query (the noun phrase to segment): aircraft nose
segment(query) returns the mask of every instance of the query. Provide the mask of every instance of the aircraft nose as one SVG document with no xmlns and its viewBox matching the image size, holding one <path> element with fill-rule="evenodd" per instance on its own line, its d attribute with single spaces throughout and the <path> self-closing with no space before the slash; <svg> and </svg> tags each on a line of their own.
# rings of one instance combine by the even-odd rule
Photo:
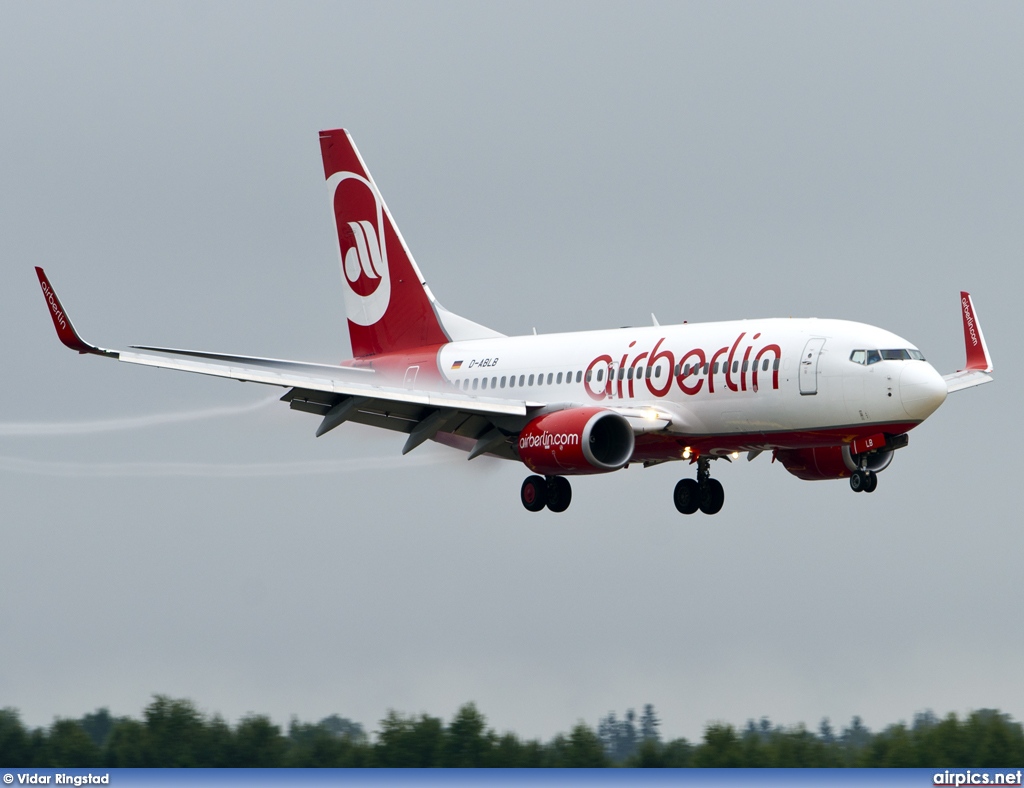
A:
<svg viewBox="0 0 1024 788">
<path fill-rule="evenodd" d="M 927 362 L 919 361 L 906 362 L 900 377 L 899 384 L 900 395 L 904 409 L 912 419 L 923 420 L 933 413 L 944 401 L 948 392 L 946 383 L 936 370 Z"/>
</svg>

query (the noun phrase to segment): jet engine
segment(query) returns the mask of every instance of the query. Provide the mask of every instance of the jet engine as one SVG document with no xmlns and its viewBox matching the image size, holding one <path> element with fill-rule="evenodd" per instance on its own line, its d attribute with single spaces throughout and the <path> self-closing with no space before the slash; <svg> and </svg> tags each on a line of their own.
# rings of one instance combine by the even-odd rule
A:
<svg viewBox="0 0 1024 788">
<path fill-rule="evenodd" d="M 519 456 L 526 466 L 535 473 L 547 475 L 571 475 L 609 472 L 622 468 L 631 458 L 634 447 L 634 432 L 626 418 L 606 409 L 580 407 L 546 414 L 533 419 L 520 433 L 518 443 Z"/>
<path fill-rule="evenodd" d="M 886 447 L 863 454 L 854 454 L 849 445 L 788 450 L 778 449 L 774 451 L 775 458 L 780 461 L 789 473 L 803 480 L 820 480 L 846 478 L 861 467 L 861 461 L 867 461 L 863 469 L 876 473 L 885 469 L 891 463 L 895 447 Z"/>
</svg>

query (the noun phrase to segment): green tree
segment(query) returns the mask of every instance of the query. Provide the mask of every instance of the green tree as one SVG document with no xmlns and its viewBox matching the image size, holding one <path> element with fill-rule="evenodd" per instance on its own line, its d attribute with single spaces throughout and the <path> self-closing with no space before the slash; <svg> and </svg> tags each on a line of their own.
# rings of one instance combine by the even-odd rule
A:
<svg viewBox="0 0 1024 788">
<path fill-rule="evenodd" d="M 240 721 L 234 733 L 234 765 L 247 768 L 258 767 L 284 767 L 287 744 L 278 726 L 273 724 L 267 717 L 260 715 L 248 715 Z"/>
<path fill-rule="evenodd" d="M 210 751 L 205 719 L 190 700 L 177 700 L 158 694 L 144 712 L 145 735 L 144 740 L 144 756 L 147 766 L 168 767 L 188 767 L 218 765 L 219 759 Z"/>
<path fill-rule="evenodd" d="M 110 713 L 106 707 L 98 709 L 94 713 L 85 714 L 78 722 L 98 748 L 103 748 L 114 725 L 114 719 Z"/>
<path fill-rule="evenodd" d="M 392 710 L 382 722 L 374 750 L 376 763 L 380 766 L 391 767 L 432 767 L 440 764 L 444 738 L 444 729 L 441 720 L 424 714 L 419 718 L 405 717 Z"/>
<path fill-rule="evenodd" d="M 648 703 L 644 705 L 643 713 L 640 720 L 640 736 L 642 741 L 646 742 L 650 741 L 659 742 L 660 738 L 659 727 L 660 729 L 660 721 L 655 712 L 653 704 Z"/>
<path fill-rule="evenodd" d="M 496 736 L 486 730 L 486 720 L 473 703 L 469 703 L 462 706 L 457 712 L 445 732 L 442 756 L 442 765 L 446 767 L 482 767 L 492 765 L 491 753 L 494 748 Z"/>
<path fill-rule="evenodd" d="M 32 755 L 29 735 L 22 723 L 16 709 L 3 707 L 0 711 L 0 767 L 23 767 L 31 765 Z"/>
<path fill-rule="evenodd" d="M 55 721 L 49 730 L 45 748 L 45 761 L 48 766 L 62 768 L 91 768 L 101 764 L 101 753 L 100 749 L 76 720 L 65 719 Z"/>
<path fill-rule="evenodd" d="M 115 721 L 113 726 L 107 738 L 103 756 L 104 765 L 113 768 L 141 768 L 147 766 L 147 737 L 145 727 L 140 721 L 124 718 Z"/>
<path fill-rule="evenodd" d="M 736 767 L 743 763 L 741 741 L 732 725 L 717 723 L 706 726 L 702 744 L 698 746 L 693 759 L 693 766 L 711 768 Z"/>
<path fill-rule="evenodd" d="M 574 768 L 587 767 L 603 767 L 609 765 L 602 741 L 594 731 L 581 721 L 573 728 L 568 737 L 560 734 L 549 744 L 545 766 Z"/>
</svg>

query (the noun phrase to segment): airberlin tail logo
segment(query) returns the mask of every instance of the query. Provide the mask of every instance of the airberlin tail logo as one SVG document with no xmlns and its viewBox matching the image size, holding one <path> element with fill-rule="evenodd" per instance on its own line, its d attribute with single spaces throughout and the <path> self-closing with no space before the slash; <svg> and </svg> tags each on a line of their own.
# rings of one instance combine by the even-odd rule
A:
<svg viewBox="0 0 1024 788">
<path fill-rule="evenodd" d="M 391 295 L 391 286 L 383 205 L 373 184 L 363 176 L 350 172 L 337 172 L 327 179 L 337 231 L 341 270 L 347 286 L 345 296 L 348 318 L 359 325 L 370 326 L 378 322 L 386 313 Z"/>
<path fill-rule="evenodd" d="M 347 222 L 348 231 L 339 232 L 339 243 L 350 242 L 347 252 L 342 244 L 343 270 L 346 278 L 354 291 L 365 298 L 375 292 L 380 283 L 383 266 L 383 254 L 376 230 L 371 221 Z"/>
</svg>

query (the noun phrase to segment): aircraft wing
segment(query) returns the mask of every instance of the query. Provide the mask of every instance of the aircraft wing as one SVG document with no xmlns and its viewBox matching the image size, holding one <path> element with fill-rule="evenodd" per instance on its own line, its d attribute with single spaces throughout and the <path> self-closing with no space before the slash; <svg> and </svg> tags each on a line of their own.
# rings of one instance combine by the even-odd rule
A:
<svg viewBox="0 0 1024 788">
<path fill-rule="evenodd" d="M 283 387 L 290 389 L 282 398 L 294 409 L 323 415 L 324 419 L 317 432 L 318 436 L 348 420 L 408 433 L 410 437 L 404 451 L 408 452 L 440 431 L 456 433 L 470 442 L 487 437 L 486 446 L 471 444 L 470 450 L 481 448 L 477 454 L 498 449 L 501 441 L 490 417 L 522 417 L 541 404 L 506 399 L 464 396 L 457 392 L 435 392 L 389 385 L 371 369 L 160 347 L 134 346 L 128 351 L 102 348 L 85 341 L 76 330 L 41 268 L 35 267 L 60 342 L 79 353 L 104 356 L 128 363 L 176 370 Z"/>
</svg>

